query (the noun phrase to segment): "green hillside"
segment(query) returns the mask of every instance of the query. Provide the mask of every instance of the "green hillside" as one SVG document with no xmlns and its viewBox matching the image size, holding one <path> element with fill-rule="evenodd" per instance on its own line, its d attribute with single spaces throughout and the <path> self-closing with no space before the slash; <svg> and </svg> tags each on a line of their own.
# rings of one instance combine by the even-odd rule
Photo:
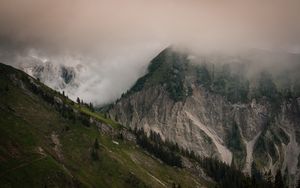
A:
<svg viewBox="0 0 300 188">
<path fill-rule="evenodd" d="M 202 186 L 209 187 L 213 185 L 203 179 L 196 178 L 185 169 L 168 166 L 156 159 L 140 148 L 132 141 L 125 139 L 120 135 L 128 130 L 101 114 L 92 111 L 85 105 L 76 104 L 68 98 L 49 88 L 24 73 L 6 65 L 0 64 L 0 187 L 175 187 L 193 187 Z M 99 130 L 99 124 L 111 131 L 105 132 Z"/>
</svg>

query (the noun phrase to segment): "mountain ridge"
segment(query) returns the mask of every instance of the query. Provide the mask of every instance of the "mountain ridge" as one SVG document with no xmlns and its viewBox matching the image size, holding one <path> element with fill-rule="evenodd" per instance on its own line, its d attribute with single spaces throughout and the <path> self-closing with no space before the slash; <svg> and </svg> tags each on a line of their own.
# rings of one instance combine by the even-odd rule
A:
<svg viewBox="0 0 300 188">
<path fill-rule="evenodd" d="M 299 85 L 296 80 L 285 85 L 287 89 L 278 84 L 280 79 L 263 70 L 253 80 L 246 76 L 246 67 L 242 65 L 234 72 L 232 68 L 233 64 L 222 63 L 212 64 L 208 61 L 210 57 L 200 63 L 195 60 L 191 61 L 186 54 L 178 53 L 172 49 L 166 49 L 150 62 L 147 74 L 138 80 L 135 85 L 114 104 L 109 111 L 110 117 L 131 128 L 142 128 L 148 135 L 150 130 L 160 134 L 162 138 L 177 144 L 181 147 L 191 150 L 202 156 L 216 157 L 230 164 L 232 163 L 246 173 L 254 175 L 258 172 L 266 173 L 271 172 L 274 176 L 279 168 L 287 177 L 286 181 L 292 188 L 296 184 L 299 174 L 299 165 L 298 161 L 299 153 L 299 127 L 300 108 Z M 232 160 L 223 156 L 222 150 L 232 154 Z M 155 69 L 150 69 L 155 65 Z"/>
<path fill-rule="evenodd" d="M 187 169 L 176 168 L 165 164 L 136 145 L 134 134 L 121 125 L 96 112 L 88 105 L 84 103 L 75 103 L 62 94 L 53 90 L 26 74 L 9 66 L 0 64 L 0 100 L 1 104 L 0 109 L 1 114 L 0 123 L 1 142 L 0 149 L 0 184 L 4 187 L 138 187 L 157 187 L 176 186 L 193 187 L 202 186 L 209 187 L 213 186 L 214 182 L 192 173 Z"/>
</svg>

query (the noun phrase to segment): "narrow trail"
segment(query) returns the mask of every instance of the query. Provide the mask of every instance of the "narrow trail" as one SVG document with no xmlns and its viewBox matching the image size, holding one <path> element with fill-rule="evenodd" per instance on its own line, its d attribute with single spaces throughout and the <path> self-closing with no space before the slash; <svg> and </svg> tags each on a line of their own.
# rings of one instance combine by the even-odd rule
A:
<svg viewBox="0 0 300 188">
<path fill-rule="evenodd" d="M 166 185 L 157 178 L 148 172 L 144 169 L 142 170 L 145 170 L 147 174 L 159 183 L 164 187 L 168 187 Z"/>
<path fill-rule="evenodd" d="M 164 187 L 167 187 L 165 183 L 164 183 L 159 179 L 153 175 L 145 169 L 141 167 L 138 163 L 136 159 L 135 160 L 133 156 L 129 154 L 130 157 L 133 162 L 143 171 L 148 175 L 151 177 L 160 184 Z"/>
<path fill-rule="evenodd" d="M 165 184 L 160 180 L 156 177 L 150 173 L 145 169 L 141 167 L 135 159 L 129 154 L 125 153 L 128 155 L 129 155 L 130 159 L 136 164 L 137 164 L 138 167 L 148 175 L 164 187 L 167 187 L 166 184 Z M 111 153 L 113 152 L 104 145 L 102 144 L 99 145 L 103 147 L 103 148 Z M 121 161 L 117 158 L 116 158 L 119 162 L 123 162 Z M 114 157 L 113 155 L 112 157 Z"/>
<path fill-rule="evenodd" d="M 48 156 L 43 156 L 41 157 L 26 163 L 21 164 L 16 167 L 10 169 L 5 172 L 0 174 L 0 177 L 2 177 L 6 175 L 8 173 L 21 168 L 28 166 L 32 164 L 41 160 L 42 160 Z"/>
</svg>

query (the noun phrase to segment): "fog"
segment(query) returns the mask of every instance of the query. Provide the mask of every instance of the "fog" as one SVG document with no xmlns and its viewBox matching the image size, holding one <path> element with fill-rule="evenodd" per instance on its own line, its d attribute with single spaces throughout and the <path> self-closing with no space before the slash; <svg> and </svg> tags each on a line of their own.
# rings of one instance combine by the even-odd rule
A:
<svg viewBox="0 0 300 188">
<path fill-rule="evenodd" d="M 124 0 L 120 1 L 116 0 L 28 0 L 24 1 L 16 0 L 0 0 L 0 61 L 17 67 L 21 64 L 28 64 L 35 59 L 39 59 L 41 63 L 45 61 L 74 67 L 79 66 L 83 67 L 79 73 L 76 87 L 65 88 L 67 93 L 72 98 L 79 96 L 85 100 L 100 104 L 108 103 L 116 99 L 132 85 L 138 77 L 145 73 L 146 67 L 150 60 L 161 50 L 167 46 L 172 45 L 195 53 L 217 51 L 224 53 L 231 52 L 238 53 L 245 50 L 254 48 L 274 51 L 300 53 L 300 1 L 294 0 L 246 0 L 242 1 L 208 0 Z M 276 61 L 276 67 L 287 66 Z"/>
</svg>

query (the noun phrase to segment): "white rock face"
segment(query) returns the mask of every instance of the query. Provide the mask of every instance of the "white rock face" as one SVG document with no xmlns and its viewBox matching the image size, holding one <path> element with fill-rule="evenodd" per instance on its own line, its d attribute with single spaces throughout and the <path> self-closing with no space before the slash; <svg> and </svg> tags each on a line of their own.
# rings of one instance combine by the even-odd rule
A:
<svg viewBox="0 0 300 188">
<path fill-rule="evenodd" d="M 274 176 L 278 168 L 284 172 L 287 169 L 290 179 L 290 186 L 294 185 L 299 175 L 299 167 L 298 163 L 299 151 L 299 146 L 296 135 L 299 120 L 293 116 L 293 110 L 287 108 L 292 105 L 291 101 L 282 105 L 282 109 L 275 123 L 271 127 L 267 120 L 270 113 L 270 107 L 267 103 L 263 104 L 259 104 L 254 101 L 249 104 L 232 104 L 228 102 L 221 96 L 209 93 L 200 87 L 195 87 L 191 96 L 187 97 L 185 101 L 175 102 L 169 98 L 167 92 L 163 86 L 155 86 L 140 91 L 123 98 L 116 103 L 109 112 L 110 116 L 125 125 L 135 128 L 143 128 L 147 133 L 151 130 L 161 134 L 162 138 L 177 143 L 180 147 L 192 150 L 199 155 L 204 156 L 216 157 L 230 165 L 237 156 L 237 151 L 230 147 L 229 143 L 230 139 L 236 139 L 230 137 L 234 128 L 230 120 L 235 121 L 240 135 L 243 149 L 242 159 L 236 162 L 245 173 L 250 174 L 253 163 L 263 165 L 258 168 L 264 172 L 271 170 Z M 274 152 L 271 148 L 275 148 Z"/>
<path fill-rule="evenodd" d="M 201 156 L 206 156 L 216 158 L 233 165 L 248 174 L 259 171 L 264 173 L 270 170 L 274 176 L 277 170 L 281 170 L 287 179 L 289 185 L 293 187 L 298 179 L 300 163 L 298 160 L 299 156 L 300 130 L 300 100 L 292 97 L 282 97 L 283 93 L 278 93 L 274 79 L 266 73 L 260 74 L 246 70 L 242 63 L 248 59 L 237 58 L 238 63 L 230 68 L 232 57 L 211 56 L 202 58 L 188 56 L 181 53 L 175 52 L 171 49 L 166 49 L 151 61 L 148 74 L 138 80 L 131 90 L 113 105 L 109 112 L 110 116 L 124 125 L 134 128 L 143 128 L 146 133 L 153 131 L 160 134 L 163 139 L 176 143 L 182 148 L 192 151 Z M 291 87 L 295 89 L 298 84 L 296 80 L 294 85 L 283 84 L 282 88 Z M 258 57 L 251 66 L 257 68 L 260 62 Z M 279 69 L 277 74 L 289 79 Z M 229 64 L 221 64 L 227 59 Z M 263 53 L 266 58 L 271 55 Z"/>
<path fill-rule="evenodd" d="M 66 95 L 67 95 L 74 100 L 76 100 L 79 87 L 81 85 L 80 80 L 82 78 L 81 74 L 83 73 L 85 68 L 78 62 L 72 60 L 73 64 L 67 65 L 67 63 L 62 61 L 51 61 L 45 58 L 37 56 L 31 55 L 33 56 L 22 57 L 15 62 L 14 65 L 17 68 L 25 72 L 31 76 L 35 78 L 40 80 L 41 82 L 55 90 L 60 91 L 60 92 L 64 91 Z"/>
<path fill-rule="evenodd" d="M 75 87 L 76 85 L 76 76 L 80 70 L 75 67 L 69 67 L 62 65 L 57 65 L 50 62 L 43 62 L 45 63 L 37 64 L 33 64 L 22 67 L 20 67 L 23 71 L 32 76 L 36 78 L 40 79 L 40 81 L 56 90 L 62 90 L 67 88 L 65 87 Z"/>
<path fill-rule="evenodd" d="M 206 135 L 207 135 L 211 138 L 219 153 L 221 157 L 221 160 L 229 165 L 231 164 L 232 160 L 232 154 L 230 150 L 225 146 L 224 147 L 224 143 L 222 139 L 220 139 L 216 133 L 208 127 L 207 127 L 197 120 L 193 115 L 188 112 L 186 112 L 188 116 L 194 123 L 197 126 L 202 130 L 204 131 Z"/>
</svg>

